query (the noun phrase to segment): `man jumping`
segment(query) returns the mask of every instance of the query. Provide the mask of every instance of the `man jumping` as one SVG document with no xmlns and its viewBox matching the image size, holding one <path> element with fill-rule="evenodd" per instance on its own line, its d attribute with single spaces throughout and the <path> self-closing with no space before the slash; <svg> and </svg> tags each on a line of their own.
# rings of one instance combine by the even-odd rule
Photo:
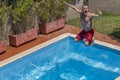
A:
<svg viewBox="0 0 120 80">
<path fill-rule="evenodd" d="M 99 10 L 98 14 L 93 13 L 89 12 L 89 9 L 87 5 L 83 5 L 82 8 L 82 10 L 81 10 L 74 6 L 66 2 L 65 3 L 66 5 L 72 8 L 80 14 L 80 19 L 83 29 L 75 38 L 74 41 L 76 41 L 81 40 L 85 38 L 85 44 L 86 46 L 93 42 L 94 38 L 93 40 L 94 32 L 94 30 L 92 24 L 92 18 L 97 17 L 102 15 L 102 12 L 100 11 Z"/>
</svg>

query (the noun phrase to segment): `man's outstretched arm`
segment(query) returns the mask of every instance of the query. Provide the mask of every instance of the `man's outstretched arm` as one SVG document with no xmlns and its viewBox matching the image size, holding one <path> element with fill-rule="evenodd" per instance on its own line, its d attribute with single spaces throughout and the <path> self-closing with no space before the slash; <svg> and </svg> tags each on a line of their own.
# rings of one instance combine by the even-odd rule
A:
<svg viewBox="0 0 120 80">
<path fill-rule="evenodd" d="M 64 2 L 66 5 L 72 8 L 79 13 L 81 13 L 81 10 L 74 6 L 66 2 Z"/>
<path fill-rule="evenodd" d="M 92 13 L 91 14 L 92 17 L 99 17 L 103 14 L 102 13 L 101 11 L 98 11 L 98 14 Z"/>
</svg>

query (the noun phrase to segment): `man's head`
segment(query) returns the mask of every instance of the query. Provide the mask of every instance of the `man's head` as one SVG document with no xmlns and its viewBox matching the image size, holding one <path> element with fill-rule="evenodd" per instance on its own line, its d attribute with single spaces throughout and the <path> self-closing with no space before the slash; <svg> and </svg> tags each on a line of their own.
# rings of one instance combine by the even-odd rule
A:
<svg viewBox="0 0 120 80">
<path fill-rule="evenodd" d="M 89 12 L 89 10 L 88 5 L 83 5 L 82 7 L 82 11 L 85 13 Z"/>
</svg>

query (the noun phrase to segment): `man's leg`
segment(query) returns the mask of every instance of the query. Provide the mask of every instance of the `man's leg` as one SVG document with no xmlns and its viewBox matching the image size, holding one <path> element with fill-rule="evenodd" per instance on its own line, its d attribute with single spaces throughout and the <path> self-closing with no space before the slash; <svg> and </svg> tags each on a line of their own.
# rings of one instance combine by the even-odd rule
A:
<svg viewBox="0 0 120 80">
<path fill-rule="evenodd" d="M 74 41 L 82 40 L 85 36 L 85 31 L 83 29 L 74 39 Z"/>
<path fill-rule="evenodd" d="M 94 43 L 94 41 L 95 39 L 93 35 L 91 42 L 90 40 L 90 45 L 93 45 Z"/>
<path fill-rule="evenodd" d="M 86 32 L 86 38 L 85 45 L 90 45 L 88 44 L 92 42 L 92 39 L 94 35 L 94 29 L 89 30 L 91 31 Z"/>
</svg>

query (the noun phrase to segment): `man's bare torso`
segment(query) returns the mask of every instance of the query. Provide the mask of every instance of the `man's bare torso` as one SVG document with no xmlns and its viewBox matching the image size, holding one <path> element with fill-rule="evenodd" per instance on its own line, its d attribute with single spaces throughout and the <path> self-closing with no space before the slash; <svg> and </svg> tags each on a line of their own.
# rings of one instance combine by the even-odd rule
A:
<svg viewBox="0 0 120 80">
<path fill-rule="evenodd" d="M 82 26 L 85 31 L 90 31 L 92 28 L 92 17 L 90 13 L 90 12 L 84 14 L 82 11 L 80 14 L 80 19 Z"/>
</svg>

